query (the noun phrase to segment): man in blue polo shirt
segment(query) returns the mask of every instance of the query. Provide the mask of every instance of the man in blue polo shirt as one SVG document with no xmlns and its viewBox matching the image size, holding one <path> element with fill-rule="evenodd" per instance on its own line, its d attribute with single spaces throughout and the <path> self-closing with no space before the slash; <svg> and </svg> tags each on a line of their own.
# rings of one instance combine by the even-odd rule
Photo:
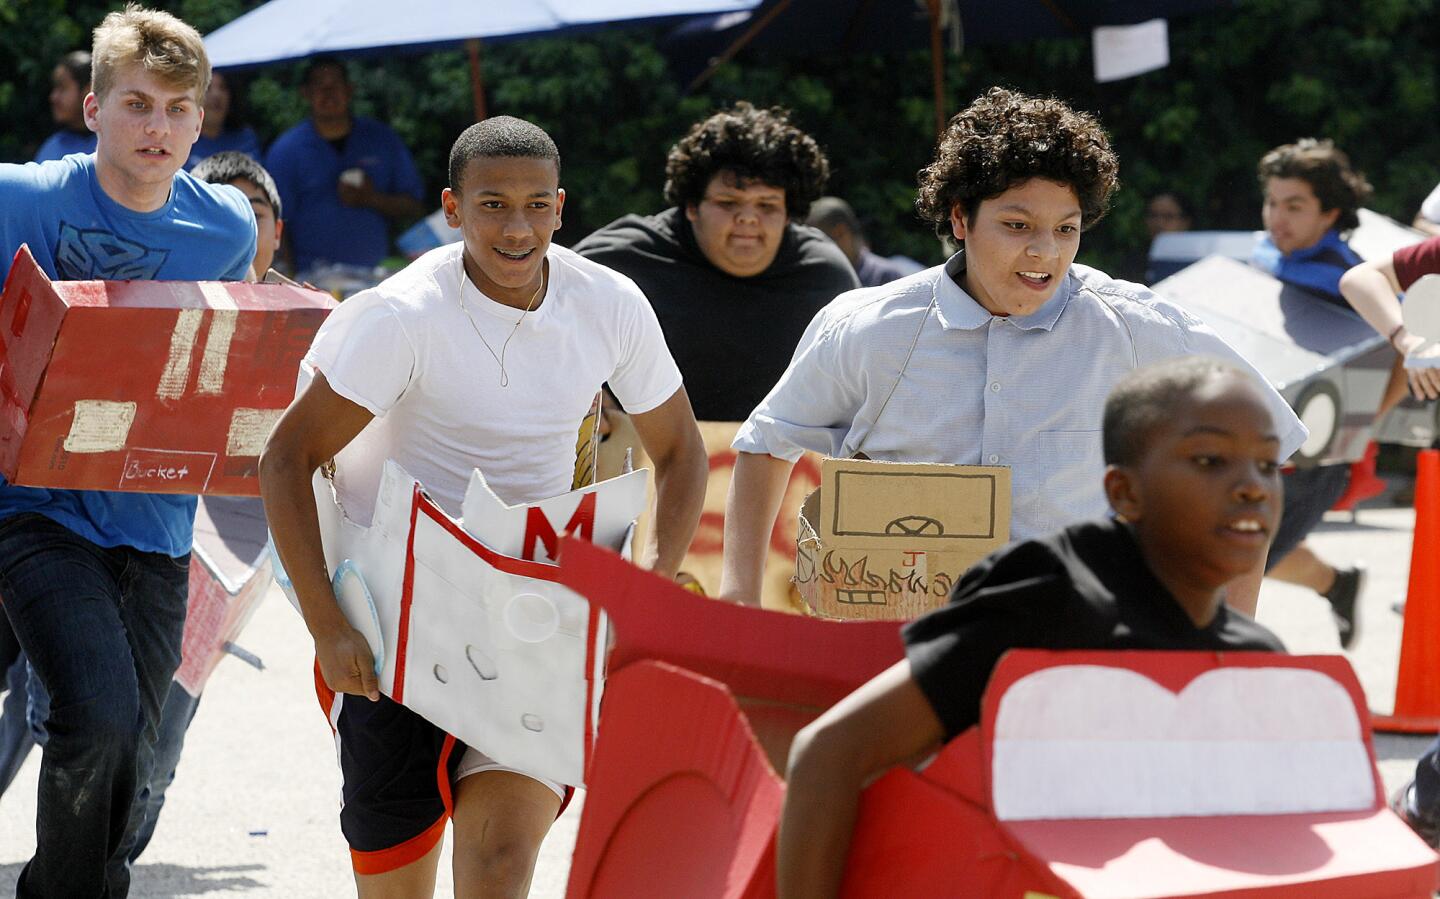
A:
<svg viewBox="0 0 1440 899">
<path fill-rule="evenodd" d="M 17 487 L 0 480 L 0 592 L 4 610 L 51 704 L 38 793 L 36 852 L 17 882 L 17 896 L 124 897 L 130 883 L 124 860 L 117 851 L 144 769 L 169 683 L 180 658 L 195 497 Z M 34 165 L 0 165 L 0 275 L 7 274 L 12 254 L 25 243 L 51 279 L 242 279 L 249 272 L 256 245 L 256 224 L 247 199 L 234 187 L 205 185 L 179 171 L 200 131 L 209 66 L 201 37 L 194 29 L 168 14 L 133 7 L 109 14 L 94 33 L 92 92 L 85 97 L 85 123 L 97 136 L 97 152 Z"/>
<path fill-rule="evenodd" d="M 280 135 L 270 147 L 264 163 L 277 184 L 287 216 L 286 241 L 293 270 L 302 274 L 324 263 L 341 263 L 369 268 L 378 264 L 389 252 L 388 220 L 416 219 L 426 211 L 421 201 L 423 185 L 408 150 L 392 129 L 377 120 L 352 116 L 350 106 L 353 90 L 343 63 L 333 58 L 317 56 L 306 69 L 301 92 L 311 110 L 311 117 Z"/>
</svg>

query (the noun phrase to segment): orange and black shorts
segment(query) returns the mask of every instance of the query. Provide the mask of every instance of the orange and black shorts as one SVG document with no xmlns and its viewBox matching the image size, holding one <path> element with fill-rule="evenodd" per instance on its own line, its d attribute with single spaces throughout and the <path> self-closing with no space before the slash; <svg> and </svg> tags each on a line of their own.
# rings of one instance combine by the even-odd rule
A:
<svg viewBox="0 0 1440 899">
<path fill-rule="evenodd" d="M 467 774 L 492 769 L 515 771 L 543 782 L 560 796 L 562 812 L 573 794 L 573 789 L 494 763 L 410 709 L 383 695 L 375 703 L 363 698 L 333 693 L 324 683 L 317 666 L 315 672 L 317 695 L 334 733 L 342 776 L 341 830 L 350 847 L 353 869 L 360 875 L 386 874 L 420 859 L 439 843 L 453 810 L 452 784 Z"/>
</svg>

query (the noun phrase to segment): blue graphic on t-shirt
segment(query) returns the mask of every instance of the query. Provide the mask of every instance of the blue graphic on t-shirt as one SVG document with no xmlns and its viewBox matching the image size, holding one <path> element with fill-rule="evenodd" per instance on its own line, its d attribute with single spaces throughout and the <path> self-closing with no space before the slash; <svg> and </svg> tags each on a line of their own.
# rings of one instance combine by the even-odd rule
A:
<svg viewBox="0 0 1440 899">
<path fill-rule="evenodd" d="M 56 266 L 63 280 L 131 280 L 154 279 L 169 255 L 169 250 L 148 247 L 106 231 L 81 229 L 61 220 L 59 240 L 56 250 Z"/>
</svg>

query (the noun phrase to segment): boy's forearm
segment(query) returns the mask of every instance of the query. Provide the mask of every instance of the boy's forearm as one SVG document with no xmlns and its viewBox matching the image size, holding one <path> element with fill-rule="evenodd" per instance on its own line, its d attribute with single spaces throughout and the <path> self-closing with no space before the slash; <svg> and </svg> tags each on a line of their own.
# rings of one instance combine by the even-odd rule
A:
<svg viewBox="0 0 1440 899">
<path fill-rule="evenodd" d="M 777 878 L 780 899 L 799 897 L 833 897 L 839 891 L 864 785 L 896 764 L 916 761 L 942 744 L 944 728 L 911 673 L 910 663 L 904 658 L 857 689 L 802 730 L 792 745 L 787 768 L 787 790 L 778 837 Z"/>
<path fill-rule="evenodd" d="M 300 603 L 302 616 L 313 637 L 332 632 L 345 624 L 344 617 L 333 597 L 320 540 L 319 524 L 311 486 L 312 471 L 307 471 L 302 463 L 282 451 L 267 449 L 260 459 L 260 486 L 267 522 L 278 554 Z"/>
<path fill-rule="evenodd" d="M 759 606 L 765 563 L 767 558 L 770 538 L 794 463 L 765 454 L 740 452 L 736 461 L 727 499 L 724 530 L 724 549 L 720 598 Z"/>
<path fill-rule="evenodd" d="M 703 506 L 708 475 L 708 470 L 704 448 L 697 431 L 693 441 L 688 441 L 668 459 L 656 462 L 656 513 L 646 549 L 646 558 L 653 572 L 668 578 L 675 578 L 695 533 Z"/>
<path fill-rule="evenodd" d="M 1393 287 L 1385 273 L 1369 265 L 1360 265 L 1348 271 L 1341 279 L 1340 286 L 1342 294 L 1347 301 L 1376 332 L 1387 338 L 1391 336 L 1402 322 L 1401 307 Z"/>
</svg>

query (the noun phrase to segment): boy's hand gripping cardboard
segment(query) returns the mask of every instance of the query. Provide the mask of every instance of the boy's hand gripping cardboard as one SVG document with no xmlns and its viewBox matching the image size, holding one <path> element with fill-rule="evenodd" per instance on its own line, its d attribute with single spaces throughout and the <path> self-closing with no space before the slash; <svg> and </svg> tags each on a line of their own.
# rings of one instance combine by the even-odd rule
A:
<svg viewBox="0 0 1440 899">
<path fill-rule="evenodd" d="M 347 518 L 321 473 L 314 476 L 326 567 L 337 582 L 337 598 L 350 623 L 365 635 L 377 660 L 380 691 L 499 762 L 569 785 L 583 785 L 604 685 L 608 622 L 602 611 L 559 583 L 558 540 L 567 532 L 628 555 L 635 521 L 645 503 L 646 472 L 637 471 L 533 504 L 508 507 L 493 494 L 479 471 L 473 471 L 458 521 L 446 514 L 395 461 L 386 461 L 369 528 Z M 357 574 L 359 579 L 338 577 L 341 571 Z"/>
<path fill-rule="evenodd" d="M 17 252 L 0 299 L 0 476 L 22 486 L 166 493 L 258 496 L 258 456 L 273 424 L 292 399 L 299 362 L 335 301 L 321 292 L 291 286 L 230 282 L 97 281 L 51 282 L 23 245 Z"/>
<path fill-rule="evenodd" d="M 799 515 L 795 585 L 811 611 L 826 618 L 910 619 L 945 604 L 956 581 L 971 565 L 1009 542 L 1011 502 L 1011 471 L 1007 467 L 917 464 L 826 458 L 821 463 L 821 487 L 807 497 Z"/>
</svg>

